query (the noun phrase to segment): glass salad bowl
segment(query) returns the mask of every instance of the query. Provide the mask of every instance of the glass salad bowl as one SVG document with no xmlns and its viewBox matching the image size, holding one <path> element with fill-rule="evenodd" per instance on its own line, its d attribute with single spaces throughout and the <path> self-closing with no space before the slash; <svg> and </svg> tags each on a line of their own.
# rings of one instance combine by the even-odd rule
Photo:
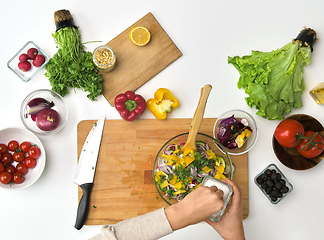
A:
<svg viewBox="0 0 324 240">
<path fill-rule="evenodd" d="M 218 117 L 214 125 L 213 132 L 213 136 L 223 145 L 217 145 L 222 152 L 224 147 L 230 155 L 238 155 L 246 153 L 252 149 L 256 142 L 258 135 L 258 130 L 256 122 L 254 118 L 248 113 L 242 110 L 234 109 L 235 110 L 230 110 L 224 113 Z"/>
<path fill-rule="evenodd" d="M 233 166 L 230 156 L 224 146 L 221 152 L 218 148 L 222 146 L 216 139 L 203 133 L 198 133 L 196 139 L 197 151 L 185 151 L 184 153 L 180 150 L 188 138 L 189 133 L 182 133 L 168 140 L 161 148 L 157 154 L 154 162 L 153 171 L 153 177 L 156 189 L 163 200 L 170 205 L 182 200 L 188 193 L 199 187 L 206 176 L 211 176 L 217 179 L 233 178 Z"/>
</svg>

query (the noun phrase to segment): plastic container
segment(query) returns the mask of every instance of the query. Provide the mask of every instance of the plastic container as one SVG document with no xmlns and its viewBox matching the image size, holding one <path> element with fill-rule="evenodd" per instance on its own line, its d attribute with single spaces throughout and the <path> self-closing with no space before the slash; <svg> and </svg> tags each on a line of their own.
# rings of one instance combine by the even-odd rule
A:
<svg viewBox="0 0 324 240">
<path fill-rule="evenodd" d="M 19 77 L 22 81 L 27 82 L 31 80 L 37 73 L 42 67 L 44 67 L 49 60 L 49 57 L 43 52 L 41 48 L 36 45 L 33 41 L 28 41 L 7 63 L 8 68 Z M 31 64 L 31 68 L 28 72 L 24 72 L 22 71 L 18 68 L 19 58 L 20 55 L 27 52 L 30 48 L 35 48 L 38 50 L 38 54 L 42 54 L 45 58 L 45 61 L 42 66 L 37 68 L 38 67 L 33 66 L 32 61 L 33 60 L 28 60 Z"/>
<path fill-rule="evenodd" d="M 270 164 L 261 172 L 255 177 L 254 181 L 255 183 L 260 189 L 272 204 L 276 204 L 280 202 L 283 199 L 293 190 L 293 186 L 275 164 Z M 286 185 L 282 184 L 282 188 L 278 189 L 275 185 L 270 187 L 270 186 L 263 187 L 261 183 L 259 181 L 261 180 L 258 178 L 262 178 L 262 175 L 265 174 L 267 175 L 266 172 L 267 170 L 274 171 L 276 172 L 274 173 L 278 173 L 282 176 L 281 177 L 280 179 L 276 179 L 273 181 L 278 182 L 276 181 L 280 182 L 280 180 L 284 180 Z M 277 200 L 272 199 L 271 194 L 272 193 L 267 193 L 267 189 L 270 188 L 273 190 L 278 190 L 278 192 L 282 192 L 282 196 L 277 198 Z M 268 178 L 263 180 L 263 184 L 264 183 L 269 179 L 272 177 L 269 178 L 269 174 L 268 177 Z M 286 191 L 283 191 L 283 186 L 285 186 L 289 189 L 286 189 Z"/>
<path fill-rule="evenodd" d="M 206 176 L 203 180 L 201 186 L 209 186 L 207 187 L 215 186 L 219 189 L 221 189 L 224 193 L 224 197 L 223 195 L 224 201 L 224 206 L 222 210 L 212 215 L 209 219 L 213 221 L 218 221 L 221 219 L 225 212 L 228 204 L 230 202 L 233 191 L 233 187 L 229 184 L 223 182 L 210 176 Z"/>
</svg>

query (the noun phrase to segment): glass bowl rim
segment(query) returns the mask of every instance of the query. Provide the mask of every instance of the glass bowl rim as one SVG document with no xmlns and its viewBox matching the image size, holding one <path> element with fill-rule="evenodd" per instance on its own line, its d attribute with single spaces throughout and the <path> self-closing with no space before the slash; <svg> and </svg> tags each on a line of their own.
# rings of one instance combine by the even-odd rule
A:
<svg viewBox="0 0 324 240">
<path fill-rule="evenodd" d="M 231 155 L 240 155 L 246 153 L 251 150 L 257 141 L 258 137 L 258 127 L 256 122 L 253 116 L 249 113 L 243 110 L 239 109 L 234 109 L 226 111 L 219 115 L 219 116 L 215 122 L 213 129 L 213 135 L 214 139 L 217 139 L 216 136 L 215 132 L 217 123 L 219 122 L 221 118 L 220 117 L 230 112 L 236 111 L 241 112 L 248 115 L 252 120 L 254 124 L 256 131 L 255 139 L 250 147 L 245 149 L 244 151 L 236 153 L 230 152 L 228 149 L 227 152 Z M 221 151 L 222 151 L 222 149 L 218 149 Z M 224 147 L 223 144 L 222 146 Z"/>
<path fill-rule="evenodd" d="M 160 154 L 160 153 L 166 146 L 171 141 L 178 137 L 189 134 L 189 132 L 185 132 L 185 133 L 178 134 L 175 136 L 171 138 L 163 144 L 163 145 L 159 150 L 154 160 L 153 169 L 153 181 L 156 189 L 162 199 L 169 205 L 171 205 L 165 198 L 161 193 L 161 190 L 159 190 L 159 185 L 158 187 L 156 182 L 155 182 L 156 164 L 158 162 L 158 158 Z M 233 164 L 231 158 L 229 154 L 225 148 L 218 140 L 213 137 L 209 135 L 204 133 L 198 132 L 197 135 L 201 135 L 210 138 L 219 149 L 218 144 L 222 147 L 224 148 L 225 152 L 220 151 L 226 155 L 230 164 L 230 170 L 231 168 L 230 176 L 230 180 L 234 179 L 233 178 Z"/>
</svg>

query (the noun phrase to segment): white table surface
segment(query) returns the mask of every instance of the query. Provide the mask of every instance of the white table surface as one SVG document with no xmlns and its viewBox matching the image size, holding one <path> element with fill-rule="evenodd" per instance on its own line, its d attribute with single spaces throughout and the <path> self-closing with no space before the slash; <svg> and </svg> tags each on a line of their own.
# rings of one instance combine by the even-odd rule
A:
<svg viewBox="0 0 324 240">
<path fill-rule="evenodd" d="M 54 12 L 63 9 L 71 10 L 75 23 L 79 26 L 83 42 L 94 40 L 99 40 L 105 44 L 144 15 L 151 12 L 183 53 L 181 57 L 136 91 L 146 99 L 151 98 L 156 90 L 161 87 L 169 88 L 180 101 L 181 106 L 169 115 L 170 118 L 192 118 L 197 105 L 201 88 L 209 82 L 213 87 L 206 108 L 204 117 L 216 117 L 227 110 L 237 108 L 245 110 L 255 116 L 259 129 L 259 139 L 249 154 L 249 215 L 244 222 L 247 239 L 323 239 L 324 214 L 323 199 L 324 166 L 322 162 L 314 168 L 306 171 L 297 171 L 287 168 L 278 161 L 272 149 L 272 134 L 279 121 L 270 121 L 257 116 L 255 109 L 250 109 L 245 102 L 245 92 L 236 87 L 239 75 L 235 68 L 227 63 L 227 56 L 248 55 L 252 50 L 269 51 L 279 48 L 294 39 L 303 27 L 310 27 L 316 30 L 320 40 L 315 44 L 311 64 L 304 69 L 306 88 L 302 97 L 304 106 L 299 109 L 293 110 L 291 114 L 305 113 L 313 116 L 324 124 L 323 106 L 317 105 L 307 92 L 318 83 L 324 81 L 323 61 L 324 51 L 324 1 L 318 0 L 303 1 L 299 0 L 289 1 L 276 0 L 270 1 L 255 0 L 207 1 L 173 1 L 169 0 L 159 1 L 140 0 L 132 1 L 93 0 L 89 1 L 65 0 L 48 1 L 36 0 L 25 1 L 23 0 L 11 1 L 0 0 L 1 29 L 1 56 L 0 61 L 1 87 L 0 100 L 1 106 L 0 129 L 14 126 L 23 127 L 19 114 L 21 102 L 32 91 L 43 88 L 50 89 L 50 85 L 43 68 L 29 83 L 24 83 L 7 68 L 7 62 L 27 41 L 32 40 L 51 57 L 56 53 L 56 47 L 51 34 L 55 31 Z M 121 119 L 116 110 L 110 106 L 103 96 L 98 97 L 96 102 L 89 101 L 84 92 L 70 90 L 70 94 L 65 97 L 69 112 L 68 120 L 64 128 L 54 136 L 39 136 L 46 150 L 47 160 L 45 169 L 39 180 L 29 188 L 17 192 L 0 188 L 0 239 L 30 239 L 35 240 L 50 239 L 87 239 L 99 232 L 100 226 L 85 226 L 79 231 L 74 228 L 77 206 L 77 186 L 73 182 L 77 159 L 77 125 L 79 121 L 87 119 L 97 119 L 104 114 L 110 119 Z M 294 189 L 290 195 L 277 205 L 272 205 L 254 183 L 254 177 L 270 163 L 276 163 L 293 185 Z M 204 222 L 176 232 L 162 239 L 168 240 L 179 239 L 195 240 L 200 239 L 221 239 L 217 233 Z M 88 51 L 93 51 L 98 43 L 86 44 Z M 147 110 L 141 118 L 155 118 Z"/>
</svg>

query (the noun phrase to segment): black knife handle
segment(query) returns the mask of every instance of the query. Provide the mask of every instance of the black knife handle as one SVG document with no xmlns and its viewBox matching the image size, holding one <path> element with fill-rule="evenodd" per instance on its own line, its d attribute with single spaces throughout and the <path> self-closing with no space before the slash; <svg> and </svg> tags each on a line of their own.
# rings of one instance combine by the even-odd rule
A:
<svg viewBox="0 0 324 240">
<path fill-rule="evenodd" d="M 79 230 L 82 228 L 87 218 L 88 213 L 89 209 L 90 195 L 93 185 L 93 183 L 87 183 L 80 185 L 80 186 L 83 192 L 82 196 L 80 200 L 77 212 L 77 216 L 75 226 L 76 229 Z"/>
</svg>

